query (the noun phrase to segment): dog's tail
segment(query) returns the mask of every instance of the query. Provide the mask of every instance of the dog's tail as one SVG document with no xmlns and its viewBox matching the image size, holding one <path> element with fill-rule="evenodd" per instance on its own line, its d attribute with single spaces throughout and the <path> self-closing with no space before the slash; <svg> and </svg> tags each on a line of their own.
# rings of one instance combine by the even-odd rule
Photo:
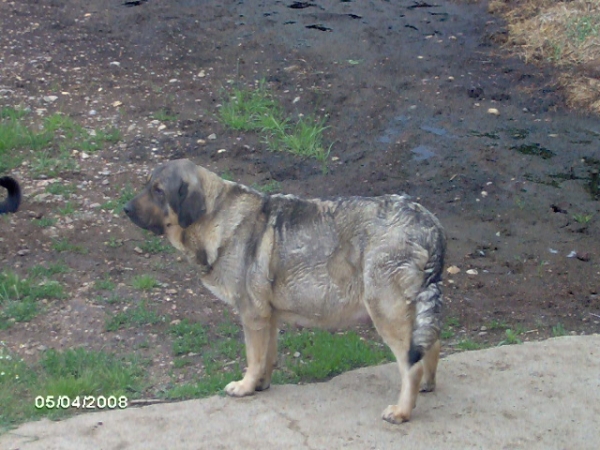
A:
<svg viewBox="0 0 600 450">
<path fill-rule="evenodd" d="M 20 205 L 22 195 L 20 186 L 18 182 L 13 178 L 9 176 L 0 177 L 0 186 L 4 187 L 8 192 L 6 199 L 2 202 L 0 202 L 0 214 L 13 213 L 17 211 Z"/>
<path fill-rule="evenodd" d="M 429 258 L 424 268 L 426 275 L 423 285 L 415 299 L 416 313 L 410 348 L 408 358 L 411 365 L 419 362 L 427 350 L 439 339 L 442 325 L 442 316 L 443 296 L 440 288 L 443 270 L 445 249 L 446 245 L 444 234 L 440 227 L 432 235 L 432 243 Z"/>
</svg>

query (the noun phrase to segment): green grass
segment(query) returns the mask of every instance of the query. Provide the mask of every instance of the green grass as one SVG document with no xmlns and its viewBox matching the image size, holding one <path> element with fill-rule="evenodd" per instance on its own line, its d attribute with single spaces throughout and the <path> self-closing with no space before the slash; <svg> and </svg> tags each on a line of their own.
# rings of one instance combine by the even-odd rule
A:
<svg viewBox="0 0 600 450">
<path fill-rule="evenodd" d="M 49 193 L 55 195 L 60 195 L 66 198 L 75 193 L 77 189 L 75 185 L 61 182 L 56 182 L 47 186 L 45 190 Z"/>
<path fill-rule="evenodd" d="M 259 131 L 266 127 L 270 126 L 273 121 L 278 123 L 282 121 L 282 113 L 277 103 L 267 89 L 264 82 L 261 82 L 257 88 L 253 90 L 248 90 L 236 88 L 231 92 L 219 111 L 221 121 L 227 126 L 232 129 L 240 131 Z"/>
<path fill-rule="evenodd" d="M 440 336 L 441 340 L 446 340 L 450 339 L 454 337 L 456 332 L 456 329 L 460 327 L 460 322 L 458 318 L 454 317 L 447 317 L 441 331 Z"/>
<path fill-rule="evenodd" d="M 255 184 L 254 183 L 252 187 L 257 190 L 266 194 L 271 194 L 279 192 L 281 192 L 282 186 L 281 188 L 281 183 L 275 180 L 270 180 L 270 181 L 262 185 Z"/>
<path fill-rule="evenodd" d="M 58 208 L 57 210 L 58 214 L 62 215 L 63 216 L 67 216 L 73 214 L 75 211 L 75 205 L 71 202 L 66 202 L 63 206 Z"/>
<path fill-rule="evenodd" d="M 331 147 L 323 145 L 323 133 L 327 128 L 325 124 L 326 119 L 300 115 L 298 119 L 294 120 L 284 114 L 283 109 L 266 87 L 265 83 L 261 82 L 255 89 L 243 89 L 235 88 L 228 96 L 219 110 L 220 120 L 226 126 L 234 130 L 259 133 L 271 151 L 284 151 L 305 158 L 313 158 L 320 162 L 325 170 Z"/>
<path fill-rule="evenodd" d="M 482 344 L 467 338 L 462 340 L 456 344 L 456 348 L 462 350 L 468 351 L 473 350 L 477 350 L 483 348 Z"/>
<path fill-rule="evenodd" d="M 36 265 L 29 268 L 29 273 L 34 277 L 50 277 L 54 275 L 68 273 L 71 269 L 63 263 L 54 263 L 47 266 L 40 265 Z"/>
<path fill-rule="evenodd" d="M 150 116 L 151 118 L 155 120 L 159 120 L 161 122 L 170 122 L 177 121 L 178 118 L 176 114 L 175 114 L 169 109 L 160 109 L 162 110 L 157 111 Z"/>
<path fill-rule="evenodd" d="M 53 250 L 60 253 L 64 252 L 68 252 L 80 254 L 87 254 L 88 250 L 80 244 L 74 244 L 70 243 L 67 239 L 58 239 L 53 241 L 51 246 Z"/>
<path fill-rule="evenodd" d="M 208 343 L 207 330 L 203 325 L 196 323 L 192 323 L 187 320 L 184 320 L 179 323 L 170 327 L 169 332 L 173 337 L 173 355 L 178 356 L 185 355 L 191 353 L 200 353 Z"/>
<path fill-rule="evenodd" d="M 35 269 L 40 272 L 26 278 L 22 278 L 13 272 L 0 271 L 0 329 L 4 329 L 9 328 L 14 322 L 27 322 L 34 318 L 39 312 L 38 300 L 43 299 L 59 299 L 64 297 L 64 287 L 57 281 L 49 278 L 39 269 Z"/>
<path fill-rule="evenodd" d="M 151 236 L 145 242 L 140 245 L 141 250 L 146 253 L 154 254 L 163 253 L 173 253 L 175 250 L 169 243 L 164 241 L 161 237 Z"/>
<path fill-rule="evenodd" d="M 570 20 L 567 24 L 567 37 L 578 46 L 582 44 L 592 37 L 598 37 L 600 34 L 600 15 L 595 15 L 591 14 L 588 15 L 576 17 Z"/>
<path fill-rule="evenodd" d="M 39 219 L 34 219 L 32 222 L 37 226 L 41 227 L 42 228 L 47 228 L 53 226 L 57 223 L 57 219 L 55 218 L 47 217 L 43 217 Z"/>
<path fill-rule="evenodd" d="M 326 380 L 345 371 L 360 367 L 378 364 L 394 360 L 391 350 L 382 344 L 364 339 L 354 332 L 333 334 L 320 330 L 286 331 L 279 339 L 279 363 L 273 374 L 273 384 L 319 381 Z M 228 382 L 241 379 L 243 375 L 240 362 L 245 356 L 241 327 L 235 323 L 226 315 L 224 320 L 211 330 L 201 324 L 184 321 L 170 327 L 169 332 L 173 337 L 173 354 L 180 357 L 175 360 L 174 370 L 184 370 L 195 362 L 183 356 L 190 354 L 200 355 L 204 369 L 201 378 L 181 385 L 174 385 L 166 391 L 166 397 L 172 399 L 197 398 L 221 392 Z"/>
<path fill-rule="evenodd" d="M 115 331 L 124 328 L 147 325 L 153 325 L 161 322 L 165 319 L 154 311 L 149 309 L 146 304 L 143 302 L 136 306 L 108 317 L 105 322 L 105 331 Z"/>
<path fill-rule="evenodd" d="M 77 408 L 36 408 L 36 396 L 39 407 L 45 399 L 57 400 L 59 396 L 68 396 L 72 401 L 78 397 L 87 396 L 123 397 L 128 400 L 139 395 L 145 383 L 145 372 L 142 363 L 133 357 L 120 357 L 100 351 L 92 351 L 81 348 L 68 350 L 61 352 L 54 350 L 46 350 L 37 364 L 28 364 L 8 352 L 5 347 L 0 347 L 0 427 L 0 431 L 13 427 L 23 422 L 44 417 L 55 419 L 77 412 Z"/>
<path fill-rule="evenodd" d="M 135 192 L 130 183 L 121 188 L 121 194 L 118 198 L 112 199 L 102 204 L 100 207 L 103 210 L 111 211 L 115 213 L 121 213 L 126 203 L 135 197 Z"/>
<path fill-rule="evenodd" d="M 552 327 L 552 336 L 554 337 L 558 337 L 567 335 L 567 332 L 563 325 L 561 323 L 557 323 L 556 325 Z"/>
<path fill-rule="evenodd" d="M 234 181 L 234 176 L 232 172 L 227 170 L 220 175 L 220 176 L 223 180 L 230 181 Z"/>
<path fill-rule="evenodd" d="M 334 334 L 321 330 L 304 330 L 285 333 L 280 339 L 280 349 L 284 356 L 284 363 L 282 369 L 273 375 L 274 383 L 290 383 L 326 380 L 343 372 L 360 367 L 375 365 L 394 360 L 392 352 L 384 345 L 362 339 L 359 335 L 352 331 L 338 334 Z"/>
<path fill-rule="evenodd" d="M 114 290 L 116 286 L 114 282 L 109 279 L 111 278 L 107 275 L 102 279 L 96 280 L 94 284 L 95 289 L 100 290 L 105 290 L 110 291 Z"/>
<path fill-rule="evenodd" d="M 154 288 L 159 286 L 159 282 L 152 276 L 147 274 L 141 274 L 143 275 L 135 276 L 132 280 L 132 285 L 135 289 L 144 291 L 148 291 Z"/>
<path fill-rule="evenodd" d="M 593 217 L 593 214 L 573 214 L 573 219 L 578 223 L 582 225 L 588 225 L 591 221 Z"/>
<path fill-rule="evenodd" d="M 23 123 L 25 117 L 30 113 L 25 110 L 5 107 L 0 110 L 0 173 L 7 172 L 21 164 L 24 159 L 24 155 L 15 151 L 16 150 L 27 149 L 36 152 L 48 147 L 52 141 L 52 137 L 50 133 L 45 130 L 37 132 L 29 128 Z"/>
<path fill-rule="evenodd" d="M 522 342 L 519 338 L 518 336 L 522 334 L 522 330 L 516 329 L 514 330 L 509 328 L 505 330 L 505 336 L 507 337 L 498 344 L 500 346 L 505 345 L 509 345 L 522 344 Z"/>
<path fill-rule="evenodd" d="M 34 176 L 57 176 L 61 173 L 75 169 L 78 165 L 72 155 L 73 149 L 90 153 L 98 150 L 104 147 L 106 143 L 115 143 L 121 139 L 120 131 L 114 127 L 103 130 L 87 130 L 68 116 L 59 113 L 55 113 L 48 116 L 40 123 L 36 123 L 36 119 L 32 117 L 30 111 L 5 107 L 0 110 L 0 173 L 14 169 L 26 159 Z"/>
</svg>

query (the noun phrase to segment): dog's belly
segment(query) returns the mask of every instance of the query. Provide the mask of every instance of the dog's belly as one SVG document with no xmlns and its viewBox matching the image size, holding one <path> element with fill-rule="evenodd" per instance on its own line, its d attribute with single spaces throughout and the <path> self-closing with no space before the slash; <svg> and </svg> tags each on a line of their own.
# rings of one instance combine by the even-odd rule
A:
<svg viewBox="0 0 600 450">
<path fill-rule="evenodd" d="M 315 302 L 311 302 L 312 307 L 306 304 L 300 305 L 296 308 L 279 309 L 275 307 L 274 312 L 278 317 L 280 321 L 290 324 L 306 327 L 314 327 L 330 329 L 341 329 L 360 324 L 372 324 L 371 319 L 365 307 L 362 303 L 347 304 L 346 302 L 340 302 L 336 304 L 329 303 L 321 305 L 315 305 Z"/>
</svg>

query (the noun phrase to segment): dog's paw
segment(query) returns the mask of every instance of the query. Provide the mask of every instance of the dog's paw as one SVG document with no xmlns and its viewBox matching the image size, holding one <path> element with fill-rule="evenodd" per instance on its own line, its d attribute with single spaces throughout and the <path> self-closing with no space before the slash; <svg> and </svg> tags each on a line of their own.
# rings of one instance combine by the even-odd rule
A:
<svg viewBox="0 0 600 450">
<path fill-rule="evenodd" d="M 263 391 L 269 389 L 271 383 L 270 380 L 260 379 L 256 387 L 255 386 L 255 391 Z"/>
<path fill-rule="evenodd" d="M 225 391 L 229 396 L 236 397 L 241 397 L 246 396 L 253 395 L 254 391 L 254 388 L 250 389 L 244 382 L 244 380 L 239 381 L 235 381 L 231 382 L 225 387 Z"/>
<path fill-rule="evenodd" d="M 424 382 L 422 383 L 420 388 L 420 392 L 433 392 L 435 389 L 436 385 L 435 381 L 431 382 Z"/>
<path fill-rule="evenodd" d="M 410 413 L 402 413 L 397 405 L 390 405 L 382 412 L 382 419 L 390 423 L 395 424 L 400 424 L 406 422 L 410 419 Z"/>
</svg>

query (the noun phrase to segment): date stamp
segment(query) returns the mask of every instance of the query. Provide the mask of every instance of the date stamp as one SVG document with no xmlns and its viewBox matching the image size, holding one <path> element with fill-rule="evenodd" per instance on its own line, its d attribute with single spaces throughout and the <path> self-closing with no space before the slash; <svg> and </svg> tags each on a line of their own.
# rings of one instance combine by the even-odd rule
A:
<svg viewBox="0 0 600 450">
<path fill-rule="evenodd" d="M 129 403 L 129 399 L 125 396 L 117 396 L 87 395 L 70 397 L 65 395 L 52 395 L 42 396 L 40 395 L 35 397 L 34 403 L 36 409 L 68 409 L 72 408 L 86 410 L 115 409 L 124 409 L 128 407 Z"/>
</svg>

